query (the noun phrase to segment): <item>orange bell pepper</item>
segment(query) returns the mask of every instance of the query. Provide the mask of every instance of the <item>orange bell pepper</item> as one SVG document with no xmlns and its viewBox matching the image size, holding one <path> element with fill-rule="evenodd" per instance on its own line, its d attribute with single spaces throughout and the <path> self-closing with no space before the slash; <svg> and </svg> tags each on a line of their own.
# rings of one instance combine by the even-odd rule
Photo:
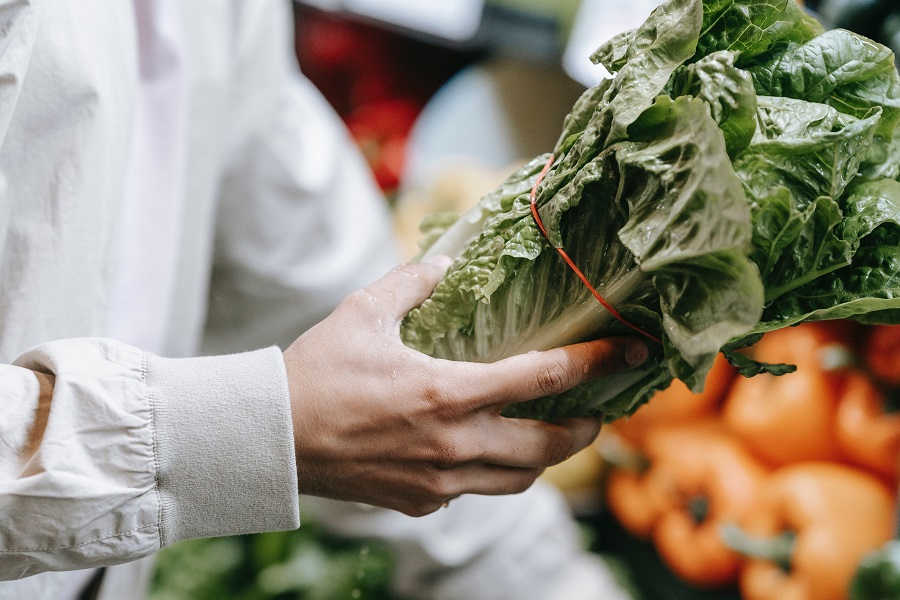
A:
<svg viewBox="0 0 900 600">
<path fill-rule="evenodd" d="M 625 469 L 615 469 L 610 475 L 606 485 L 606 506 L 622 527 L 632 535 L 641 539 L 649 538 L 663 508 L 656 500 L 642 473 Z"/>
<path fill-rule="evenodd" d="M 850 347 L 851 330 L 841 322 L 817 322 L 769 332 L 750 350 L 752 357 L 762 362 L 795 364 L 797 371 L 779 376 L 762 374 L 749 378 L 738 378 L 730 389 L 723 406 L 722 417 L 727 426 L 756 454 L 771 466 L 776 467 L 799 461 L 816 460 L 836 460 L 840 458 L 834 431 L 836 407 L 841 378 L 840 372 L 832 370 L 826 361 L 825 348 Z"/>
<path fill-rule="evenodd" d="M 876 325 L 869 328 L 863 347 L 863 357 L 868 370 L 878 379 L 892 386 L 900 386 L 900 325 Z"/>
<path fill-rule="evenodd" d="M 885 410 L 886 401 L 884 392 L 866 375 L 854 370 L 847 375 L 843 391 L 839 399 L 836 417 L 836 435 L 839 446 L 844 455 L 853 462 L 883 477 L 888 481 L 893 482 L 897 480 L 900 457 L 900 413 L 890 413 Z"/>
<path fill-rule="evenodd" d="M 638 538 L 649 539 L 654 525 L 663 508 L 645 476 L 649 470 L 651 465 L 649 457 L 645 451 L 610 427 L 606 426 L 596 442 L 597 451 L 611 469 L 604 487 L 606 507 L 627 532 Z"/>
<path fill-rule="evenodd" d="M 893 495 L 889 487 L 876 477 L 849 466 L 832 463 L 806 463 L 788 466 L 772 474 L 761 489 L 757 508 L 749 513 L 741 528 L 723 528 L 723 536 L 731 547 L 750 556 L 740 575 L 740 587 L 743 600 L 844 600 L 860 559 L 869 552 L 879 547 L 892 537 Z"/>
<path fill-rule="evenodd" d="M 718 354 L 706 378 L 703 391 L 694 394 L 681 380 L 674 380 L 669 387 L 654 394 L 650 401 L 643 405 L 631 416 L 616 421 L 613 425 L 616 431 L 631 442 L 640 443 L 650 431 L 659 426 L 686 423 L 715 415 L 728 389 L 736 375 L 736 369 L 730 365 L 723 355 Z"/>
<path fill-rule="evenodd" d="M 643 474 L 618 472 L 609 482 L 608 495 L 609 508 L 623 526 L 635 535 L 651 539 L 663 561 L 681 579 L 697 587 L 719 587 L 736 581 L 743 558 L 725 546 L 718 533 L 721 524 L 739 519 L 754 506 L 756 492 L 765 477 L 765 470 L 736 440 L 713 428 L 660 428 L 647 440 L 646 451 L 650 466 Z"/>
</svg>

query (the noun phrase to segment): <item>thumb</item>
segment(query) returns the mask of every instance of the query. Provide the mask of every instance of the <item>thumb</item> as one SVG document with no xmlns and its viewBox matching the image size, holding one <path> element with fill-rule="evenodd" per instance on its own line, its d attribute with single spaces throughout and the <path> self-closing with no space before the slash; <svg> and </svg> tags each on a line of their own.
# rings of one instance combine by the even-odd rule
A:
<svg viewBox="0 0 900 600">
<path fill-rule="evenodd" d="M 436 286 L 444 276 L 452 261 L 448 256 L 437 255 L 429 258 L 420 263 L 404 263 L 394 268 L 386 275 L 368 287 L 367 291 L 378 300 L 378 304 L 392 316 L 397 321 L 403 318 L 409 311 L 418 306 L 428 298 Z"/>
</svg>

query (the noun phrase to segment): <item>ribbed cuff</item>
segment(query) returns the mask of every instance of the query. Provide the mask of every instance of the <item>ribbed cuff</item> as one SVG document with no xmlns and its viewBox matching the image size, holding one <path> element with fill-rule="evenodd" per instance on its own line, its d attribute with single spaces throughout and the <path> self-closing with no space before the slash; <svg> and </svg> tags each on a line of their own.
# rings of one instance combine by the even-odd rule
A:
<svg viewBox="0 0 900 600">
<path fill-rule="evenodd" d="M 299 500 L 289 392 L 283 359 L 279 349 L 275 347 L 252 352 L 222 356 L 181 359 L 167 359 L 148 354 L 145 360 L 145 378 L 152 404 L 160 505 L 161 546 L 185 539 L 292 529 L 299 526 Z"/>
</svg>

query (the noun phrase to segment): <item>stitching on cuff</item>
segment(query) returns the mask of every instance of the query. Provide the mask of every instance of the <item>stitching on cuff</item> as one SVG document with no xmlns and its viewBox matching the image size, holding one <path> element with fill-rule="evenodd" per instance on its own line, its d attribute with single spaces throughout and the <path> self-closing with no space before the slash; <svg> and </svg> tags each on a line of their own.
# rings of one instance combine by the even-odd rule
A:
<svg viewBox="0 0 900 600">
<path fill-rule="evenodd" d="M 160 490 L 159 474 L 160 472 L 160 463 L 158 455 L 158 450 L 157 435 L 155 426 L 156 410 L 156 398 L 154 393 L 147 384 L 147 377 L 149 368 L 148 363 L 148 356 L 146 352 L 142 355 L 140 380 L 146 391 L 150 408 L 150 417 L 148 425 L 150 429 L 154 467 L 154 491 L 156 495 L 158 504 L 156 526 L 159 533 L 159 549 L 163 549 L 162 516 L 162 506 L 163 502 Z"/>
<path fill-rule="evenodd" d="M 137 527 L 129 531 L 123 532 L 118 532 L 95 538 L 81 543 L 68 546 L 45 547 L 16 549 L 0 549 L 0 553 L 18 553 L 57 550 L 64 550 L 78 548 L 85 546 L 92 543 L 115 537 L 128 536 L 138 532 L 138 531 L 149 528 L 158 528 L 157 524 L 145 524 Z"/>
</svg>

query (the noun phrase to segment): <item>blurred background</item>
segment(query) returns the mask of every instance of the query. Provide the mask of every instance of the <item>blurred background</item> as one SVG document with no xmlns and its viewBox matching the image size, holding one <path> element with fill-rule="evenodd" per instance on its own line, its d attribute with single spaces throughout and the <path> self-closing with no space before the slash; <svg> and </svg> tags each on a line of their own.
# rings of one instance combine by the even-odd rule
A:
<svg viewBox="0 0 900 600">
<path fill-rule="evenodd" d="M 584 530 L 585 545 L 604 559 L 634 600 L 741 599 L 738 576 L 750 567 L 766 578 L 765 564 L 797 581 L 827 578 L 833 564 L 855 569 L 860 555 L 877 548 L 870 540 L 893 536 L 894 517 L 859 518 L 872 494 L 887 488 L 896 500 L 900 421 L 900 329 L 835 323 L 798 327 L 772 335 L 755 349 L 757 360 L 810 365 L 800 372 L 778 379 L 765 376 L 739 381 L 724 360 L 714 368 L 703 394 L 695 395 L 676 385 L 663 392 L 668 398 L 642 407 L 632 418 L 606 427 L 595 444 L 543 476 L 563 491 Z M 523 162 L 553 147 L 563 119 L 583 90 L 608 75 L 586 58 L 606 39 L 640 24 L 660 1 L 656 0 L 308 0 L 295 3 L 296 53 L 302 69 L 338 112 L 361 148 L 394 214 L 401 254 L 406 258 L 416 255 L 420 219 L 437 211 L 465 211 Z M 151 600 L 222 598 L 327 600 L 388 598 L 393 556 L 376 541 L 336 539 L 307 519 L 299 531 L 183 542 L 160 553 Z M 844 27 L 900 50 L 900 5 L 894 0 L 809 0 L 805 6 L 828 27 Z M 792 526 L 815 533 L 821 557 L 799 544 L 781 544 L 779 551 L 739 530 L 723 542 L 721 524 L 739 522 L 756 531 L 775 530 L 799 514 L 806 517 Z M 894 557 L 893 577 L 900 582 L 900 557 Z"/>
</svg>

